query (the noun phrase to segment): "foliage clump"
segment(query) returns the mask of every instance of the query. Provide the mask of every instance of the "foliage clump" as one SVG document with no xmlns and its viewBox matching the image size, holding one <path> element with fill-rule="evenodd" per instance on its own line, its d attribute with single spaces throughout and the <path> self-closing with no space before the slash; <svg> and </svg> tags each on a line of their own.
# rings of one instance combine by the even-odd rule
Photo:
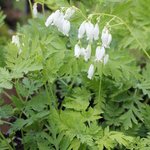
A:
<svg viewBox="0 0 150 150">
<path fill-rule="evenodd" d="M 142 43 L 139 38 L 135 33 L 139 34 L 138 28 L 133 30 L 135 23 L 131 24 L 130 17 L 145 26 L 143 29 L 148 28 L 144 18 L 139 20 L 139 10 L 144 11 L 140 1 L 137 2 L 139 9 L 135 8 L 135 12 L 128 16 L 127 21 L 120 17 L 125 10 L 122 6 L 128 6 L 129 10 L 136 4 L 130 1 L 115 5 L 112 8 L 113 15 L 107 12 L 91 13 L 86 18 L 86 13 L 75 7 L 68 7 L 75 10 L 69 18 L 64 18 L 67 7 L 64 7 L 54 12 L 52 17 L 47 20 L 47 16 L 34 12 L 34 19 L 30 19 L 28 24 L 18 28 L 18 32 L 13 39 L 7 46 L 5 60 L 6 66 L 0 68 L 0 92 L 10 98 L 12 102 L 9 106 L 3 105 L 0 109 L 0 124 L 10 124 L 9 136 L 6 139 L 1 133 L 0 144 L 0 149 L 14 149 L 11 147 L 17 147 L 15 140 L 18 133 L 20 134 L 18 139 L 25 149 L 36 150 L 36 149 L 45 150 L 86 150 L 123 149 L 148 150 L 150 147 L 150 119 L 149 115 L 150 109 L 149 103 L 150 95 L 150 76 L 149 51 L 147 51 L 149 47 L 149 42 Z M 80 28 L 82 23 L 86 23 L 89 29 L 96 27 L 96 34 L 87 32 L 86 28 Z M 16 94 L 12 96 L 4 90 L 13 88 L 16 90 Z M 100 1 L 96 3 L 101 3 L 103 7 L 109 7 L 104 2 Z M 60 23 L 55 17 L 57 14 L 62 19 Z M 8 118 L 12 118 L 12 122 L 7 121 Z M 145 59 L 140 63 L 141 56 Z M 53 7 L 47 2 L 48 7 Z M 137 50 L 141 55 L 136 55 Z M 105 60 L 106 55 L 110 57 Z M 36 1 L 41 3 L 44 1 Z M 106 27 L 105 34 L 103 32 Z M 119 12 L 120 8 L 123 10 Z M 90 67 L 92 63 L 92 70 Z"/>
</svg>

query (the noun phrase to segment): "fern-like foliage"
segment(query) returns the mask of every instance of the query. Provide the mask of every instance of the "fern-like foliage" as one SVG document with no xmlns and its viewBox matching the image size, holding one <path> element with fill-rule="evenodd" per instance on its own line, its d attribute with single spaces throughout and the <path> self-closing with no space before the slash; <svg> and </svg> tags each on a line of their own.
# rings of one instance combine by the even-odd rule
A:
<svg viewBox="0 0 150 150">
<path fill-rule="evenodd" d="M 149 21 L 145 19 L 150 15 L 144 12 L 147 7 L 143 1 L 113 2 L 107 2 L 100 0 L 96 0 L 97 3 L 101 3 L 101 5 L 94 6 L 88 10 L 82 8 L 83 13 L 77 9 L 77 13 L 70 20 L 72 24 L 69 38 L 64 36 L 53 26 L 45 27 L 45 23 L 46 17 L 41 15 L 37 18 L 29 20 L 28 24 L 22 27 L 18 27 L 18 34 L 20 41 L 20 49 L 12 43 L 8 43 L 6 50 L 6 66 L 0 69 L 0 88 L 1 92 L 10 98 L 13 103 L 8 106 L 3 105 L 0 109 L 0 124 L 8 123 L 3 120 L 12 117 L 13 119 L 10 129 L 8 132 L 10 137 L 15 137 L 19 132 L 19 139 L 21 139 L 21 143 L 25 150 L 73 150 L 88 150 L 121 149 L 149 149 L 149 136 L 150 124 L 149 114 L 150 110 L 149 106 L 150 90 L 150 68 L 149 61 L 142 55 L 144 61 L 140 63 L 141 54 L 137 56 L 137 49 L 148 50 L 149 46 L 149 42 L 143 42 L 148 36 L 146 31 L 140 34 L 142 30 L 148 30 Z M 86 14 L 93 10 L 97 12 L 101 8 L 105 13 L 101 18 L 100 30 L 102 29 L 106 22 L 112 19 L 110 26 L 112 27 L 113 41 L 110 49 L 105 49 L 111 58 L 105 66 L 100 63 L 96 63 L 93 57 L 86 63 L 82 57 L 78 59 L 74 58 L 74 46 L 77 42 L 77 31 L 79 26 L 83 21 Z M 68 1 L 53 1 L 46 1 L 47 6 L 53 10 L 63 4 L 68 7 Z M 94 77 L 91 81 L 87 77 L 87 72 L 89 65 L 94 62 L 96 64 Z M 11 89 L 14 87 L 17 93 L 12 96 L 6 93 L 5 89 Z M 81 8 L 85 2 L 88 9 L 93 0 L 87 2 L 81 1 L 74 4 L 81 4 Z M 118 17 L 125 20 L 124 26 L 118 26 Z M 4 149 L 9 146 L 1 138 L 0 143 Z M 92 56 L 94 56 L 97 43 L 93 43 L 92 48 Z M 15 140 L 11 141 L 7 138 L 9 145 L 15 144 Z M 87 44 L 83 38 L 83 47 Z M 37 0 L 36 2 L 45 3 L 41 0 Z M 93 21 L 97 21 L 95 15 Z M 147 36 L 139 37 L 144 34 Z M 132 22 L 133 18 L 135 22 Z"/>
</svg>

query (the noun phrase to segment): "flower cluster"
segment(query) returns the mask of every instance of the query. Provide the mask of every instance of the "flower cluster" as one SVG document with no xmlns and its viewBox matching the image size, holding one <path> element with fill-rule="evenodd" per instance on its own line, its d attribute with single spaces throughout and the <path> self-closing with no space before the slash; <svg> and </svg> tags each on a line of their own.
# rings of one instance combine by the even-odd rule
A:
<svg viewBox="0 0 150 150">
<path fill-rule="evenodd" d="M 69 20 L 73 14 L 74 14 L 75 10 L 72 6 L 71 8 L 68 8 L 65 13 L 64 15 L 63 11 L 58 10 L 51 14 L 47 19 L 45 23 L 46 28 L 47 27 L 51 25 L 53 25 L 57 27 L 58 31 L 59 31 L 65 35 L 66 36 L 68 36 L 70 29 L 70 22 Z"/>
<path fill-rule="evenodd" d="M 90 59 L 91 55 L 91 48 L 92 42 L 96 41 L 100 39 L 99 36 L 100 31 L 99 30 L 99 24 L 98 26 L 99 20 L 95 25 L 90 22 L 92 21 L 85 21 L 83 22 L 82 22 L 78 30 L 78 37 L 79 41 L 75 46 L 74 51 L 74 55 L 76 58 L 80 58 L 78 57 L 83 56 L 85 61 L 88 61 Z M 109 46 L 112 40 L 112 37 L 107 26 L 105 26 L 102 31 L 101 38 L 101 47 L 99 44 L 96 48 L 95 54 L 95 58 L 94 61 L 97 62 L 101 62 L 105 65 L 108 62 L 109 56 L 110 55 L 106 54 L 106 48 L 109 48 Z M 87 77 L 91 80 L 94 74 L 94 66 L 95 65 L 91 64 L 88 71 L 88 75 Z M 85 37 L 88 42 L 88 44 L 86 48 L 81 47 L 80 44 L 80 40 Z"/>
<path fill-rule="evenodd" d="M 79 39 L 83 38 L 86 33 L 87 39 L 88 40 L 92 42 L 94 40 L 98 40 L 99 38 L 99 27 L 97 22 L 95 26 L 89 21 L 84 21 L 80 26 L 78 32 L 78 37 Z"/>
<path fill-rule="evenodd" d="M 90 59 L 91 55 L 91 46 L 89 43 L 88 46 L 87 45 L 86 49 L 82 47 L 82 48 L 78 45 L 80 44 L 76 44 L 75 47 L 74 52 L 74 56 L 77 58 L 79 58 L 79 56 L 83 56 L 85 61 L 88 61 Z"/>
</svg>

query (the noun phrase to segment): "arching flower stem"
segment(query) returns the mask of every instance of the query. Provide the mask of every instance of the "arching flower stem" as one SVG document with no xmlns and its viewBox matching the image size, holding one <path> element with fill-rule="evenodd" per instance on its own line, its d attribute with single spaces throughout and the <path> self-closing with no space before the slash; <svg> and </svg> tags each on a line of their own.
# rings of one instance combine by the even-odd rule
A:
<svg viewBox="0 0 150 150">
<path fill-rule="evenodd" d="M 138 44 L 146 56 L 150 59 L 150 56 L 145 49 L 144 49 L 142 44 L 133 33 L 131 29 L 128 25 L 124 20 L 117 16 L 112 14 L 102 13 L 94 13 L 90 15 L 93 16 L 102 16 L 100 17 L 105 16 L 112 17 L 118 19 L 120 21 L 120 25 L 125 25 L 125 26 L 128 30 L 132 36 Z"/>
<path fill-rule="evenodd" d="M 100 78 L 99 85 L 98 98 L 99 102 L 101 100 L 101 96 L 102 92 L 101 94 L 102 85 L 103 71 L 103 63 L 101 63 L 100 72 Z"/>
</svg>

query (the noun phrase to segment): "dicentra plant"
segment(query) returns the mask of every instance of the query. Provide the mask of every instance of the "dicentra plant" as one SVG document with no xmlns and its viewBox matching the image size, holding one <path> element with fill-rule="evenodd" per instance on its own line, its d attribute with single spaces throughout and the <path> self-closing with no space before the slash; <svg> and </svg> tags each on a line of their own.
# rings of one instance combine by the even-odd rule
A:
<svg viewBox="0 0 150 150">
<path fill-rule="evenodd" d="M 128 25 L 122 19 L 115 15 L 104 13 L 92 13 L 87 16 L 83 14 L 81 10 L 73 6 L 68 8 L 63 7 L 53 12 L 50 16 L 39 14 L 36 8 L 37 4 L 34 4 L 32 13 L 34 18 L 29 20 L 28 24 L 18 28 L 18 32 L 12 38 L 12 42 L 10 42 L 6 48 L 6 64 L 5 68 L 0 68 L 0 89 L 2 93 L 11 99 L 12 105 L 3 105 L 0 109 L 0 124 L 10 124 L 9 136 L 6 139 L 1 133 L 0 146 L 4 149 L 15 149 L 18 140 L 25 149 L 36 150 L 91 150 L 116 149 L 121 150 L 125 149 L 144 150 L 150 149 L 150 120 L 149 118 L 150 106 L 148 105 L 150 96 L 150 66 L 148 63 L 144 69 L 137 65 L 137 61 L 130 51 L 121 47 L 122 43 L 117 42 L 118 34 L 117 27 L 121 26 L 132 33 Z M 12 89 L 13 87 L 17 92 L 11 97 L 5 89 Z M 143 47 L 143 53 L 146 53 L 145 57 L 149 58 L 149 55 Z M 11 117 L 15 121 L 9 122 L 6 119 Z M 141 42 L 136 39 L 137 45 Z"/>
</svg>

